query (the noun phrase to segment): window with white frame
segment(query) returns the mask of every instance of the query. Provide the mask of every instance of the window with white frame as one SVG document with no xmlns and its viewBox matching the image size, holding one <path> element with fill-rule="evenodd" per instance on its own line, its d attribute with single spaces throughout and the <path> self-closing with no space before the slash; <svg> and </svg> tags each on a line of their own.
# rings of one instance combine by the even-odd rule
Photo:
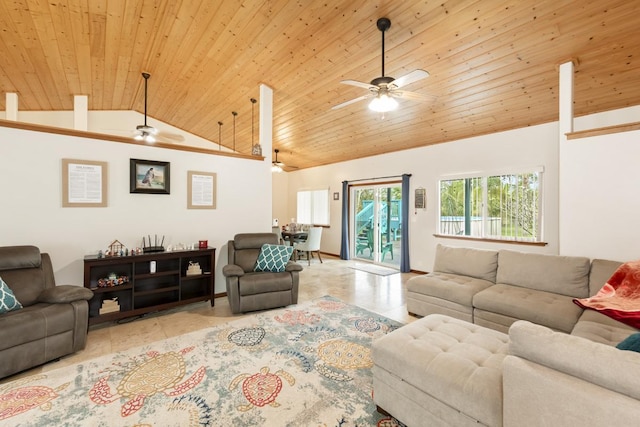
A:
<svg viewBox="0 0 640 427">
<path fill-rule="evenodd" d="M 441 179 L 439 183 L 440 213 L 439 218 L 439 233 L 443 235 L 465 236 L 506 240 L 540 242 L 542 238 L 542 211 L 541 207 L 543 168 L 536 168 L 524 173 L 490 174 Z"/>
<path fill-rule="evenodd" d="M 329 189 L 318 190 L 297 191 L 297 216 L 296 220 L 298 223 L 318 225 L 329 225 Z"/>
</svg>

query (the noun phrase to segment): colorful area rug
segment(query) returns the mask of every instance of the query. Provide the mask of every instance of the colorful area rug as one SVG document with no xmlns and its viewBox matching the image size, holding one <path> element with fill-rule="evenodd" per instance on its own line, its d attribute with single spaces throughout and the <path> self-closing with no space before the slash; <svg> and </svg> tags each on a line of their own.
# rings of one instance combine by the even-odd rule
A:
<svg viewBox="0 0 640 427">
<path fill-rule="evenodd" d="M 66 367 L 0 385 L 0 424 L 27 426 L 280 426 L 395 426 L 400 424 L 379 414 L 372 400 L 372 381 L 370 349 L 372 340 L 401 326 L 397 322 L 330 297 L 282 309 L 262 312 L 217 327 L 205 329 L 122 352 L 106 355 L 75 366 Z"/>
</svg>

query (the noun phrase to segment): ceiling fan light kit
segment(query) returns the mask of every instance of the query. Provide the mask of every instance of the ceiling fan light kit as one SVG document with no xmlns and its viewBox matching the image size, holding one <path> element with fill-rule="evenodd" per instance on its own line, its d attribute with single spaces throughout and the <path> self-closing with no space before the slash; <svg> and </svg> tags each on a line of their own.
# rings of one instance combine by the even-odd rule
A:
<svg viewBox="0 0 640 427">
<path fill-rule="evenodd" d="M 398 107 L 398 102 L 392 97 L 386 94 L 380 94 L 373 99 L 369 104 L 369 109 L 373 111 L 382 113 L 387 112 L 394 110 Z"/>
</svg>

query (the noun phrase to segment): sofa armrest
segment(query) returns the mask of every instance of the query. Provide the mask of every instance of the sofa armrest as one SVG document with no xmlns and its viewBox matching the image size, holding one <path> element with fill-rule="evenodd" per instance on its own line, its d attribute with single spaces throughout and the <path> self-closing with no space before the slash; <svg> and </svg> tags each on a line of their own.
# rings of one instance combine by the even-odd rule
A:
<svg viewBox="0 0 640 427">
<path fill-rule="evenodd" d="M 549 328 L 525 321 L 516 321 L 509 330 L 509 353 L 538 364 L 631 397 L 635 399 L 640 399 L 640 390 L 637 380 L 640 375 L 640 353 L 622 350 L 603 344 L 594 342 L 587 339 L 559 332 L 555 332 Z"/>
<path fill-rule="evenodd" d="M 84 287 L 72 285 L 61 285 L 48 288 L 42 291 L 38 297 L 38 302 L 54 304 L 61 303 L 68 303 L 81 300 L 90 300 L 94 295 L 92 291 Z"/>
<path fill-rule="evenodd" d="M 285 271 L 290 272 L 298 271 L 302 271 L 303 269 L 302 265 L 293 261 L 288 261 L 288 262 L 285 268 Z"/>
<path fill-rule="evenodd" d="M 223 268 L 222 272 L 225 277 L 242 276 L 245 274 L 244 270 L 239 266 L 235 264 L 228 264 L 223 267 Z"/>
</svg>

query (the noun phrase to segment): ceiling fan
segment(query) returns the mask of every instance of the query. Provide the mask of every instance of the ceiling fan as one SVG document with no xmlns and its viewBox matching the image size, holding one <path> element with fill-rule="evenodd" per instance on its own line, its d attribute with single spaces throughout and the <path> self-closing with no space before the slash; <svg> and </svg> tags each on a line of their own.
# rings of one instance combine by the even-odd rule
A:
<svg viewBox="0 0 640 427">
<path fill-rule="evenodd" d="M 134 132 L 134 139 L 140 141 L 144 141 L 149 143 L 153 143 L 161 139 L 169 140 L 175 142 L 179 142 L 184 141 L 184 136 L 177 134 L 160 131 L 156 128 L 147 124 L 147 102 L 148 98 L 147 87 L 150 74 L 143 71 L 142 76 L 144 79 L 144 124 L 136 126 L 136 130 Z"/>
<path fill-rule="evenodd" d="M 296 166 L 287 166 L 283 163 L 279 161 L 278 160 L 278 153 L 281 151 L 278 149 L 274 149 L 275 155 L 275 159 L 272 163 L 272 166 L 271 171 L 274 172 L 282 172 L 285 167 L 293 169 L 298 169 L 298 167 Z"/>
<path fill-rule="evenodd" d="M 383 113 L 394 109 L 399 105 L 395 98 L 401 98 L 416 101 L 433 101 L 436 97 L 417 93 L 398 90 L 405 86 L 429 76 L 428 72 L 421 69 L 417 69 L 397 79 L 385 75 L 385 60 L 384 37 L 385 31 L 389 29 L 391 25 L 391 21 L 384 17 L 377 20 L 377 28 L 382 32 L 382 76 L 374 79 L 369 83 L 366 83 L 354 80 L 344 80 L 340 83 L 368 89 L 369 93 L 334 106 L 333 105 L 332 110 L 338 109 L 365 99 L 373 98 L 368 107 L 374 111 Z"/>
</svg>

